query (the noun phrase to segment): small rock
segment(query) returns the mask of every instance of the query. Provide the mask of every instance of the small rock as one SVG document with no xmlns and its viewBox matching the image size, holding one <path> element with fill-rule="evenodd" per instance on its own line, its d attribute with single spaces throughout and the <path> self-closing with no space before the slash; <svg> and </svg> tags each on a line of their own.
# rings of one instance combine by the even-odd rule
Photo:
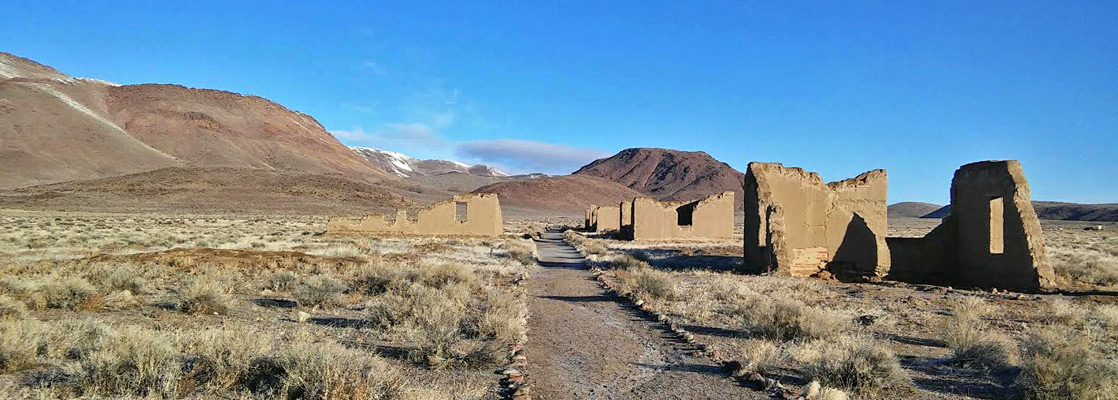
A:
<svg viewBox="0 0 1118 400">
<path fill-rule="evenodd" d="M 821 271 L 817 273 L 816 272 L 816 277 L 820 279 L 826 280 L 830 280 L 834 277 L 832 273 L 828 271 L 824 270 Z"/>
<path fill-rule="evenodd" d="M 302 311 L 298 311 L 296 314 L 296 321 L 300 323 L 304 323 L 308 321 L 311 315 L 307 313 Z"/>
<path fill-rule="evenodd" d="M 514 375 L 522 375 L 522 373 L 518 370 L 514 368 L 509 368 L 503 371 L 502 370 L 502 374 L 511 376 Z"/>
<path fill-rule="evenodd" d="M 640 306 L 644 305 L 646 303 L 642 300 L 637 300 L 634 304 L 639 307 Z"/>
<path fill-rule="evenodd" d="M 515 365 L 522 366 L 527 364 L 527 358 L 523 355 L 517 355 L 512 358 L 514 366 Z"/>
</svg>

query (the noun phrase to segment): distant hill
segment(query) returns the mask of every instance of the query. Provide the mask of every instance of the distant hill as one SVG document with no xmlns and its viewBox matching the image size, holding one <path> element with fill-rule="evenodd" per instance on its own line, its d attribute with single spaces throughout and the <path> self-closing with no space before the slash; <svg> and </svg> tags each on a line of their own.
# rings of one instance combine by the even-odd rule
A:
<svg viewBox="0 0 1118 400">
<path fill-rule="evenodd" d="M 630 148 L 610 157 L 594 161 L 576 171 L 574 175 L 594 176 L 609 180 L 660 200 L 693 200 L 725 191 L 734 191 L 739 209 L 743 198 L 744 174 L 704 152 L 696 152 L 654 148 Z"/>
<path fill-rule="evenodd" d="M 930 203 L 916 202 L 901 202 L 888 206 L 888 217 L 909 217 L 916 218 L 923 217 L 941 208 L 942 206 Z"/>
<path fill-rule="evenodd" d="M 374 211 L 383 211 L 416 204 L 392 188 L 348 178 L 340 174 L 304 174 L 245 168 L 188 168 L 174 167 L 139 173 L 105 178 L 58 183 L 0 191 L 0 208 L 110 212 L 146 212 L 153 211 L 255 214 L 294 214 L 317 215 L 340 213 L 361 214 Z"/>
<path fill-rule="evenodd" d="M 641 193 L 605 179 L 582 175 L 562 176 L 501 182 L 485 186 L 475 190 L 475 192 L 498 194 L 502 207 L 567 215 L 580 215 L 591 204 L 602 205 L 619 203 L 642 195 Z"/>
<path fill-rule="evenodd" d="M 483 164 L 471 165 L 452 160 L 430 159 L 417 159 L 398 152 L 387 151 L 370 147 L 353 146 L 352 150 L 366 159 L 376 167 L 388 173 L 403 177 L 409 177 L 455 173 L 486 177 L 504 177 L 509 175 L 493 167 Z"/>
<path fill-rule="evenodd" d="M 1113 203 L 1103 204 L 1084 204 L 1041 201 L 1032 201 L 1035 211 L 1040 219 L 1051 220 L 1095 221 L 1100 222 L 1118 222 L 1118 204 Z M 922 216 L 924 218 L 942 218 L 949 215 L 951 207 L 948 205 Z"/>
<path fill-rule="evenodd" d="M 0 189 L 129 174 L 169 167 L 202 168 L 226 167 L 259 169 L 287 173 L 318 174 L 340 174 L 356 179 L 377 180 L 390 177 L 342 144 L 310 116 L 296 112 L 263 98 L 222 91 L 161 84 L 119 85 L 93 79 L 74 78 L 34 61 L 0 52 L 0 166 Z"/>
</svg>

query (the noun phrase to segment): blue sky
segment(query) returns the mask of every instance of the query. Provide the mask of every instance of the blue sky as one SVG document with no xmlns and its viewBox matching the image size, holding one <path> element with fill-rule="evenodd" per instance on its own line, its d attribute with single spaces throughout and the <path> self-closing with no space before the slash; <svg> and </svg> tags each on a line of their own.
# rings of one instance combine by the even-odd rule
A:
<svg viewBox="0 0 1118 400">
<path fill-rule="evenodd" d="M 346 144 L 381 147 L 420 157 L 445 157 L 496 164 L 514 171 L 570 172 L 588 160 L 630 147 L 658 147 L 705 151 L 742 171 L 750 160 L 775 161 L 820 172 L 825 180 L 843 179 L 876 167 L 890 170 L 890 201 L 947 202 L 951 175 L 960 164 L 985 159 L 1021 159 L 1036 199 L 1118 203 L 1118 2 L 946 1 L 815 2 L 499 1 L 470 4 L 463 2 L 329 2 L 329 8 L 310 1 L 70 2 L 8 0 L 0 13 L 0 49 L 50 65 L 69 74 L 126 83 L 161 82 L 257 94 L 314 116 Z"/>
</svg>

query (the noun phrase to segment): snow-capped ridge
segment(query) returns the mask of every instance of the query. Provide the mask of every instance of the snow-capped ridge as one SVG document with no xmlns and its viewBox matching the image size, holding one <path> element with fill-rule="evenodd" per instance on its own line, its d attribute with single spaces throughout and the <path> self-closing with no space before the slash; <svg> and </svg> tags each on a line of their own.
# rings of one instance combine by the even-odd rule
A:
<svg viewBox="0 0 1118 400">
<path fill-rule="evenodd" d="M 421 175 L 437 175 L 449 173 L 460 173 L 479 176 L 506 177 L 509 175 L 491 166 L 482 164 L 471 165 L 455 160 L 429 159 L 417 159 L 402 153 L 363 146 L 350 146 L 352 150 L 366 159 L 374 165 L 386 171 L 401 177 L 407 177 Z"/>
</svg>

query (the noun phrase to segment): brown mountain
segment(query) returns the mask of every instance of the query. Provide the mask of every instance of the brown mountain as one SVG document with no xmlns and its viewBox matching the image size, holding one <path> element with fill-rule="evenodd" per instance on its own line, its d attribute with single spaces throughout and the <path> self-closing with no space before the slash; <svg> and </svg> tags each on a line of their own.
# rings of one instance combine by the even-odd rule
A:
<svg viewBox="0 0 1118 400">
<path fill-rule="evenodd" d="M 740 208 L 743 195 L 744 174 L 704 152 L 697 152 L 652 148 L 632 148 L 624 150 L 613 156 L 592 162 L 578 170 L 573 174 L 604 178 L 661 200 L 689 200 L 696 199 L 724 191 L 734 191 Z"/>
<path fill-rule="evenodd" d="M 181 86 L 150 84 L 121 86 L 102 81 L 70 77 L 50 67 L 6 53 L 0 53 L 0 166 L 0 189 L 72 180 L 106 177 L 172 167 L 212 168 L 217 167 L 251 168 L 288 173 L 323 174 L 335 173 L 358 179 L 381 179 L 389 176 L 336 140 L 314 119 L 262 98 L 215 90 L 186 88 Z"/>
<path fill-rule="evenodd" d="M 1098 204 L 1085 204 L 1043 201 L 1033 201 L 1032 203 L 1039 219 L 1048 220 L 1058 220 L 1104 222 L 1118 222 L 1118 204 L 1114 203 Z M 924 218 L 943 218 L 950 214 L 951 206 L 947 205 L 921 216 Z"/>
<path fill-rule="evenodd" d="M 900 202 L 888 206 L 888 217 L 906 217 L 919 218 L 939 210 L 942 206 L 930 203 L 916 202 Z"/>
<path fill-rule="evenodd" d="M 104 178 L 64 182 L 13 189 L 0 190 L 0 208 L 108 212 L 159 212 L 266 214 L 316 214 L 382 212 L 398 207 L 416 205 L 410 198 L 420 196 L 392 186 L 396 181 L 385 181 L 388 185 L 351 179 L 339 174 L 311 174 L 247 168 L 189 168 L 174 167 Z"/>
<path fill-rule="evenodd" d="M 508 181 L 488 185 L 475 190 L 480 193 L 497 193 L 503 208 L 529 212 L 559 215 L 580 215 L 591 204 L 601 205 L 618 203 L 643 195 L 638 192 L 605 179 L 583 175 L 564 176 Z"/>
</svg>

